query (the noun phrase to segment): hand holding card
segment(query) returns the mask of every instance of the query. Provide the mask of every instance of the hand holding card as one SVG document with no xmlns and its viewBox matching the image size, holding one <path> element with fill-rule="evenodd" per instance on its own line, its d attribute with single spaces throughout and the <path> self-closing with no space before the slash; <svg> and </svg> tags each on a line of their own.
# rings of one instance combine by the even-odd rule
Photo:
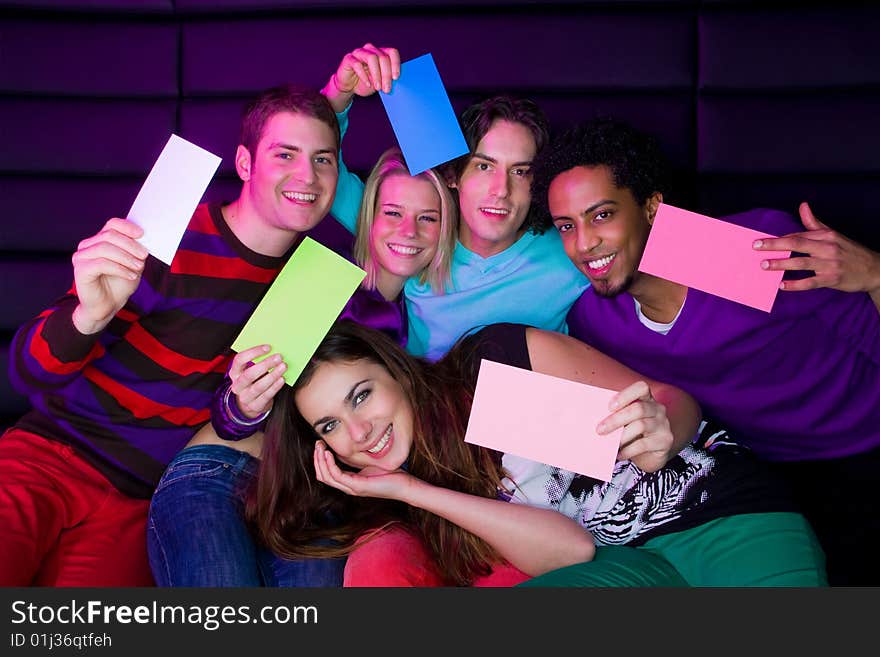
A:
<svg viewBox="0 0 880 657">
<path fill-rule="evenodd" d="M 771 311 L 784 271 L 764 271 L 759 263 L 766 258 L 787 257 L 791 252 L 760 252 L 751 247 L 756 239 L 774 236 L 661 203 L 657 211 L 639 267 L 640 271 L 767 312 Z"/>
<path fill-rule="evenodd" d="M 357 287 L 366 275 L 364 271 L 314 240 L 306 236 L 279 274 L 232 345 L 232 349 L 238 352 L 262 344 L 270 344 L 273 352 L 281 355 L 288 368 L 283 375 L 288 384 L 293 384 Z"/>
<path fill-rule="evenodd" d="M 616 392 L 581 383 L 501 364 L 483 359 L 480 368 L 465 441 L 606 481 L 610 480 L 618 451 L 622 430 L 600 436 L 594 428 L 609 415 L 609 404 Z"/>
</svg>

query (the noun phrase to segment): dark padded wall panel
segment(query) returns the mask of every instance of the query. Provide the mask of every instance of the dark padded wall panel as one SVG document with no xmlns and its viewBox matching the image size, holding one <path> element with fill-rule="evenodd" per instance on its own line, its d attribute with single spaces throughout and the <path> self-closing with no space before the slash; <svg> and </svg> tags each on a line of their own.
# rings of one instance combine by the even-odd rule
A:
<svg viewBox="0 0 880 657">
<path fill-rule="evenodd" d="M 359 0 L 355 3 L 350 0 L 175 0 L 176 7 L 181 10 L 201 12 L 215 12 L 219 10 L 237 10 L 243 12 L 251 12 L 272 9 L 293 9 L 297 10 L 321 8 L 356 8 L 383 9 L 387 8 L 406 9 L 422 6 L 433 7 L 440 5 L 451 8 L 459 6 L 472 7 L 476 4 L 471 0 Z M 502 8 L 513 6 L 534 4 L 536 0 L 481 0 L 479 6 L 495 6 Z M 555 0 L 554 5 L 577 5 L 584 4 L 583 0 Z M 642 2 L 646 0 L 617 0 L 622 3 L 631 2 Z M 667 0 L 653 0 L 665 4 Z"/>
<path fill-rule="evenodd" d="M 880 173 L 880 132 L 877 128 L 877 121 L 880 116 L 880 93 L 856 97 L 827 94 L 820 98 L 795 96 L 752 98 L 715 97 L 699 99 L 698 164 L 700 172 L 774 173 L 823 171 L 834 172 L 862 171 Z"/>
<path fill-rule="evenodd" d="M 36 9 L 61 10 L 68 12 L 84 12 L 92 13 L 96 12 L 123 13 L 171 14 L 176 0 L 3 0 L 1 7 L 24 8 L 32 10 Z"/>
<path fill-rule="evenodd" d="M 143 182 L 143 176 L 129 179 L 117 178 L 59 178 L 13 177 L 0 178 L 0 197 L 3 201 L 4 214 L 3 229 L 0 233 L 0 252 L 56 252 L 69 257 L 83 238 L 95 234 L 109 217 L 126 215 Z"/>
<path fill-rule="evenodd" d="M 129 24 L 116 21 L 95 23 L 84 19 L 75 23 L 60 21 L 45 22 L 12 20 L 0 26 L 0 41 L 3 45 L 3 65 L 0 69 L 0 90 L 27 93 L 53 93 L 81 96 L 85 95 L 128 96 L 159 95 L 174 97 L 177 93 L 177 26 Z"/>
<path fill-rule="evenodd" d="M 344 53 L 364 43 L 366 34 L 374 44 L 395 44 L 404 60 L 432 52 L 445 85 L 451 92 L 491 87 L 513 89 L 605 87 L 635 89 L 644 88 L 689 88 L 692 80 L 692 28 L 689 16 L 672 11 L 668 14 L 647 14 L 634 21 L 631 16 L 572 12 L 569 16 L 541 16 L 540 29 L 544 36 L 539 50 L 522 40 L 535 26 L 535 15 L 496 15 L 480 21 L 468 21 L 454 15 L 420 15 L 416 17 L 363 17 L 349 23 L 336 17 L 281 20 L 248 20 L 185 25 L 183 35 L 184 66 L 183 79 L 185 95 L 253 91 L 289 80 L 316 86 L 323 85 Z M 242 65 L 242 59 L 261 62 L 261 66 Z M 590 34 L 599 37 L 602 47 L 594 47 Z"/>
<path fill-rule="evenodd" d="M 146 176 L 176 124 L 176 101 L 133 100 L 64 99 L 50 101 L 28 97 L 16 99 L 0 99 L 0 113 L 8 131 L 0 155 L 0 172 L 105 175 L 132 174 Z"/>
<path fill-rule="evenodd" d="M 700 85 L 702 89 L 761 89 L 769 91 L 797 87 L 828 88 L 867 85 L 880 85 L 880 51 L 877 47 L 877 27 L 880 22 L 880 9 L 823 10 L 802 8 L 797 10 L 779 11 L 766 10 L 749 12 L 721 11 L 700 16 L 699 42 L 700 54 Z"/>
<path fill-rule="evenodd" d="M 829 224 L 875 248 L 880 248 L 880 233 L 874 226 L 874 191 L 880 188 L 880 140 L 875 122 L 880 113 L 880 49 L 876 45 L 880 14 L 877 8 L 831 6 L 823 3 L 810 7 L 774 9 L 755 6 L 745 9 L 714 3 L 701 8 L 698 20 L 699 63 L 696 138 L 698 156 L 695 180 L 698 209 L 720 215 L 759 205 L 795 212 L 799 201 L 809 200 L 815 212 Z"/>
<path fill-rule="evenodd" d="M 37 314 L 49 303 L 61 296 L 71 287 L 73 279 L 72 269 L 69 257 L 3 261 L 0 265 L 0 278 L 4 283 L 4 311 L 0 320 L 0 331 L 6 332 L 15 329 L 21 324 Z"/>
<path fill-rule="evenodd" d="M 235 176 L 233 159 L 238 145 L 240 118 L 243 107 L 246 103 L 246 98 L 218 98 L 214 99 L 183 99 L 179 116 L 180 136 L 197 144 L 222 158 L 218 173 Z"/>
<path fill-rule="evenodd" d="M 66 290 L 71 281 L 70 253 L 110 217 L 126 212 L 171 131 L 223 157 L 219 172 L 206 193 L 208 200 L 232 200 L 240 188 L 232 166 L 242 105 L 257 90 L 287 81 L 322 86 L 344 53 L 366 41 L 398 47 L 405 60 L 432 51 L 456 111 L 491 92 L 512 91 L 534 98 L 545 110 L 555 130 L 596 115 L 616 115 L 656 134 L 679 173 L 673 202 L 718 216 L 761 205 L 795 211 L 799 200 L 809 200 L 823 220 L 879 249 L 875 204 L 880 182 L 880 47 L 880 10 L 861 3 L 813 2 L 806 7 L 785 3 L 667 0 L 533 2 L 529 0 L 11 0 L 0 0 L 0 204 L 5 209 L 0 238 L 0 276 L 8 293 L 0 321 L 0 426 L 25 410 L 25 400 L 11 392 L 5 375 L 8 343 L 15 328 Z M 365 175 L 381 151 L 396 142 L 378 97 L 356 101 L 343 154 L 351 169 Z M 314 237 L 344 248 L 351 240 L 334 222 L 324 222 Z"/>
<path fill-rule="evenodd" d="M 758 207 L 779 208 L 796 214 L 798 204 L 802 201 L 808 201 L 815 214 L 826 223 L 875 250 L 880 251 L 880 231 L 872 211 L 877 205 L 877 192 L 880 188 L 880 176 L 809 174 L 774 176 L 720 174 L 700 176 L 697 204 L 701 207 L 712 208 L 718 216 L 735 213 L 745 208 Z"/>
</svg>

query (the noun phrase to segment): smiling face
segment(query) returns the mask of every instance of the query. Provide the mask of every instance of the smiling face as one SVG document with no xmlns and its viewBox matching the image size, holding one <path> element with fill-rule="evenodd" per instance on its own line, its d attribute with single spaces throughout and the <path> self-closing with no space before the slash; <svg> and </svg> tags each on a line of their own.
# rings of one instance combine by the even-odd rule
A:
<svg viewBox="0 0 880 657">
<path fill-rule="evenodd" d="M 316 369 L 308 383 L 295 393 L 295 403 L 300 413 L 342 462 L 357 469 L 374 466 L 390 471 L 398 469 L 408 458 L 413 444 L 413 409 L 403 389 L 383 366 L 367 360 L 323 362 Z"/>
<path fill-rule="evenodd" d="M 302 232 L 311 229 L 328 213 L 333 201 L 338 176 L 336 138 L 329 125 L 320 120 L 304 114 L 282 111 L 271 116 L 266 122 L 254 154 L 240 145 L 236 158 L 236 167 L 247 188 L 249 201 L 254 215 L 258 217 L 263 229 L 269 231 Z"/>
<path fill-rule="evenodd" d="M 604 166 L 588 167 L 579 165 L 556 176 L 549 186 L 548 200 L 555 227 L 559 231 L 567 254 L 572 261 L 589 279 L 596 293 L 609 298 L 630 289 L 638 278 L 637 269 L 642 256 L 656 208 L 662 197 L 658 193 L 648 199 L 644 206 L 640 206 L 629 189 L 616 187 L 610 168 Z"/>
<path fill-rule="evenodd" d="M 379 268 L 378 277 L 379 288 L 383 287 L 383 278 L 395 278 L 401 284 L 408 277 L 417 275 L 430 264 L 436 253 L 440 237 L 441 217 L 441 198 L 430 180 L 401 173 L 388 176 L 379 187 L 370 237 L 372 254 Z"/>
<path fill-rule="evenodd" d="M 486 258 L 504 250 L 515 242 L 528 213 L 531 201 L 530 185 L 531 179 L 530 168 L 536 153 L 536 142 L 532 133 L 525 125 L 497 119 L 479 142 L 456 184 L 461 215 L 460 240 L 464 246 Z"/>
</svg>

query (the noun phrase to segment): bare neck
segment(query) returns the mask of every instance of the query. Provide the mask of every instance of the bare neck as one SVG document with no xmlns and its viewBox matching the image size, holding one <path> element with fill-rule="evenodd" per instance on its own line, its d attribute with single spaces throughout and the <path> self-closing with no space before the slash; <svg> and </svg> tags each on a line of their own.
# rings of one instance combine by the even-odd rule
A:
<svg viewBox="0 0 880 657">
<path fill-rule="evenodd" d="M 686 286 L 640 272 L 628 291 L 639 302 L 643 314 L 652 321 L 664 324 L 672 322 L 678 314 L 686 298 L 688 290 Z"/>
<path fill-rule="evenodd" d="M 380 268 L 376 280 L 376 289 L 386 301 L 392 301 L 398 298 L 404 286 L 406 278 L 394 275 Z"/>
<path fill-rule="evenodd" d="M 250 202 L 245 187 L 237 200 L 222 208 L 222 212 L 228 226 L 235 236 L 248 248 L 258 253 L 269 256 L 276 257 L 283 255 L 289 250 L 299 236 L 299 232 L 272 226 L 262 218 Z"/>
<path fill-rule="evenodd" d="M 460 225 L 459 242 L 470 251 L 484 258 L 488 258 L 504 251 L 514 244 L 525 232 L 521 229 L 515 234 L 512 239 L 499 242 L 493 242 L 481 240 L 477 237 L 467 228 L 466 224 L 462 221 Z"/>
</svg>

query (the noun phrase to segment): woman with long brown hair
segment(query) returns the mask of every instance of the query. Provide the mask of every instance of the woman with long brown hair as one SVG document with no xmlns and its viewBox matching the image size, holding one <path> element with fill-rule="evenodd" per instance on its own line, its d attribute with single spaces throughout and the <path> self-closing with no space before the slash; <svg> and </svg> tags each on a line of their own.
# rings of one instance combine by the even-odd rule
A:
<svg viewBox="0 0 880 657">
<path fill-rule="evenodd" d="M 646 379 L 584 344 L 566 336 L 515 325 L 492 325 L 458 343 L 442 361 L 432 364 L 414 358 L 380 333 L 348 322 L 338 322 L 327 335 L 295 385 L 280 392 L 265 437 L 260 475 L 246 512 L 262 540 L 274 552 L 290 558 L 348 556 L 345 585 L 509 585 L 562 567 L 592 561 L 598 545 L 639 547 L 696 528 L 706 529 L 713 538 L 736 536 L 741 523 L 760 533 L 762 565 L 748 544 L 732 552 L 741 556 L 725 575 L 737 583 L 824 584 L 821 556 L 809 527 L 749 457 L 713 432 L 716 448 L 710 451 L 704 431 L 701 445 L 693 444 L 701 418 L 694 400 L 678 388 Z M 609 416 L 601 424 L 603 434 L 623 428 L 617 466 L 608 484 L 463 442 L 480 360 L 484 358 L 617 390 Z M 714 575 L 694 576 L 680 572 L 677 559 L 699 560 L 700 554 L 668 552 L 638 554 L 646 566 L 630 584 L 712 585 Z M 599 584 L 607 584 L 615 559 L 598 559 Z"/>
</svg>

